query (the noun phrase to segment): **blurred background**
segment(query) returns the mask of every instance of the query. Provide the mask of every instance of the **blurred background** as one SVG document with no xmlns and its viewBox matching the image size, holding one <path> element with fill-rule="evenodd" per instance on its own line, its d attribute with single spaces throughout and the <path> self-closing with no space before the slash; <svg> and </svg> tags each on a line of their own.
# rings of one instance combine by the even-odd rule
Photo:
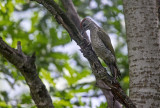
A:
<svg viewBox="0 0 160 108">
<path fill-rule="evenodd" d="M 0 0 L 0 35 L 6 43 L 10 45 L 11 47 L 16 48 L 17 41 L 21 41 L 22 49 L 24 53 L 31 56 L 36 51 L 36 61 L 37 71 L 44 84 L 45 84 L 52 98 L 54 106 L 57 108 L 106 108 L 107 106 L 106 100 L 99 88 L 95 86 L 95 77 L 93 76 L 88 62 L 83 56 L 75 42 L 71 40 L 68 34 L 64 28 L 56 22 L 54 18 L 43 6 L 36 3 L 23 0 Z M 123 11 L 122 0 L 73 0 L 73 2 L 81 19 L 88 17 L 93 20 L 108 33 L 111 39 L 114 49 L 115 49 L 118 65 L 122 74 L 122 78 L 120 79 L 120 83 L 122 87 L 128 95 L 129 82 L 128 69 L 128 58 L 126 40 L 125 29 L 125 25 Z M 23 77 L 17 69 L 11 64 L 0 54 L 0 108 L 36 108 L 32 99 L 30 95 L 29 89 Z M 54 0 L 62 7 L 60 8 L 64 9 L 62 3 L 58 0 Z M 102 62 L 105 67 L 106 65 Z M 87 31 L 88 35 L 90 33 Z"/>
</svg>

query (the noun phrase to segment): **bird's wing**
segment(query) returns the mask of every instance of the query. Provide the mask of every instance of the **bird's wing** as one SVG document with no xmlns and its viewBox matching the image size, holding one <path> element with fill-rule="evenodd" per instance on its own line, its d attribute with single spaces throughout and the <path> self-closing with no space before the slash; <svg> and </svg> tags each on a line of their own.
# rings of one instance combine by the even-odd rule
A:
<svg viewBox="0 0 160 108">
<path fill-rule="evenodd" d="M 112 45 L 111 42 L 110 38 L 103 30 L 99 29 L 99 31 L 97 33 L 99 37 L 107 48 L 111 51 L 114 56 L 115 56 L 115 53 Z"/>
</svg>

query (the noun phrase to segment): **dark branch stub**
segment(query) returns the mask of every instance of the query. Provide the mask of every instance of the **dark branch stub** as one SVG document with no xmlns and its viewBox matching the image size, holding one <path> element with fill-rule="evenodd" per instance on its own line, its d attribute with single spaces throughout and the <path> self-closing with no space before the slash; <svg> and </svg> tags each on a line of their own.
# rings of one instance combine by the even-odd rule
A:
<svg viewBox="0 0 160 108">
<path fill-rule="evenodd" d="M 21 43 L 19 40 L 17 43 L 17 50 L 20 52 L 22 52 Z"/>
</svg>

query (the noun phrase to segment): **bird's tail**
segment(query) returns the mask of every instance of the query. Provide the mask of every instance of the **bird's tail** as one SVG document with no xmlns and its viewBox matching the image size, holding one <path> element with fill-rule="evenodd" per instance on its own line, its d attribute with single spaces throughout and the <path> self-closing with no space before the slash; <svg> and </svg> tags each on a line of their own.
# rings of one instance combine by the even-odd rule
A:
<svg viewBox="0 0 160 108">
<path fill-rule="evenodd" d="M 120 70 L 119 69 L 116 63 L 110 64 L 108 64 L 106 63 L 110 69 L 111 73 L 114 78 L 118 78 L 116 77 L 120 78 L 121 76 Z"/>
</svg>

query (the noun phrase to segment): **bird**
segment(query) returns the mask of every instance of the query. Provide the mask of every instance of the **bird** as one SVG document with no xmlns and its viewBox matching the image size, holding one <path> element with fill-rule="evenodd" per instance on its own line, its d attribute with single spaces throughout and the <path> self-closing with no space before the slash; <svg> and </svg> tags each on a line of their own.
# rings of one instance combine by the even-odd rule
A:
<svg viewBox="0 0 160 108">
<path fill-rule="evenodd" d="M 80 25 L 81 29 L 81 34 L 83 35 L 85 31 L 90 30 L 90 35 L 91 45 L 93 49 L 97 56 L 101 58 L 109 68 L 113 77 L 116 79 L 118 78 L 116 77 L 120 78 L 121 74 L 118 67 L 116 62 L 116 58 L 114 50 L 112 45 L 111 42 L 110 38 L 106 32 L 95 23 L 89 18 L 85 18 L 81 21 Z"/>
</svg>

